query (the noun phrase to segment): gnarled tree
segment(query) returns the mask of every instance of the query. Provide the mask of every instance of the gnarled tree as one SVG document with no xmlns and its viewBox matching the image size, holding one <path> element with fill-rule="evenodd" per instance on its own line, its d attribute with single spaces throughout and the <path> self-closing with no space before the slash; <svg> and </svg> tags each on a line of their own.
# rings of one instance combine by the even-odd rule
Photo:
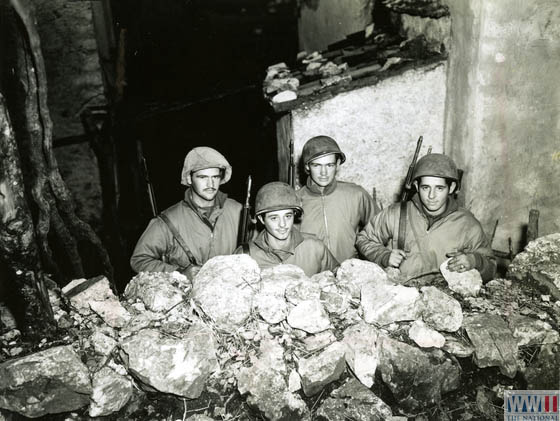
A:
<svg viewBox="0 0 560 421">
<path fill-rule="evenodd" d="M 70 194 L 60 174 L 52 148 L 52 124 L 47 105 L 47 78 L 31 2 L 27 0 L 0 0 L 1 55 L 5 61 L 0 62 L 1 79 L 0 86 L 0 192 L 0 209 L 2 220 L 0 228 L 0 246 L 5 262 L 14 272 L 16 281 L 25 298 L 27 314 L 33 320 L 45 320 L 48 326 L 52 315 L 44 282 L 45 274 L 51 274 L 58 284 L 64 284 L 70 279 L 84 277 L 83 249 L 94 250 L 102 272 L 112 280 L 113 273 L 107 252 L 91 227 L 76 216 Z M 50 317 L 45 318 L 40 315 L 45 314 Z"/>
</svg>

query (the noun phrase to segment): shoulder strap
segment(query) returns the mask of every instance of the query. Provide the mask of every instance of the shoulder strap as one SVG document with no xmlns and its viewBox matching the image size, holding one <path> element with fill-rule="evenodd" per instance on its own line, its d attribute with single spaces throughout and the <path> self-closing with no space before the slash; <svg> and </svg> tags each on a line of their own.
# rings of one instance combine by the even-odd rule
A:
<svg viewBox="0 0 560 421">
<path fill-rule="evenodd" d="M 167 225 L 176 241 L 177 241 L 187 256 L 191 264 L 198 265 L 196 259 L 190 251 L 186 243 L 180 234 L 175 226 L 171 221 L 168 216 L 162 213 L 157 216 Z"/>
<path fill-rule="evenodd" d="M 405 241 L 406 237 L 407 213 L 407 201 L 400 201 L 400 210 L 399 223 L 397 243 L 397 249 L 404 250 Z"/>
</svg>

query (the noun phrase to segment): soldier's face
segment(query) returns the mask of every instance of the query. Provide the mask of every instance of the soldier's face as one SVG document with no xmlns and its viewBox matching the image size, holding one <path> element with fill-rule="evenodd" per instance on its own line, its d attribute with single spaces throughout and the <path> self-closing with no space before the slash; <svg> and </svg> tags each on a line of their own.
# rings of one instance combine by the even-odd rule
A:
<svg viewBox="0 0 560 421">
<path fill-rule="evenodd" d="M 212 202 L 217 194 L 222 178 L 222 171 L 218 168 L 209 168 L 194 172 L 186 178 L 189 183 L 190 183 L 193 193 L 205 201 Z"/>
<path fill-rule="evenodd" d="M 313 182 L 320 187 L 327 187 L 334 179 L 338 169 L 338 156 L 335 154 L 329 154 L 311 161 L 305 166 Z"/>
<path fill-rule="evenodd" d="M 259 216 L 262 223 L 263 223 L 268 234 L 277 239 L 282 241 L 288 238 L 292 229 L 295 217 L 293 209 L 287 209 L 285 210 L 281 210 L 268 212 L 263 216 Z"/>
<path fill-rule="evenodd" d="M 436 216 L 442 214 L 446 209 L 447 199 L 450 193 L 452 193 L 455 188 L 455 183 L 453 182 L 450 187 L 444 178 L 439 177 L 423 176 L 416 183 L 421 203 L 429 215 Z"/>
</svg>

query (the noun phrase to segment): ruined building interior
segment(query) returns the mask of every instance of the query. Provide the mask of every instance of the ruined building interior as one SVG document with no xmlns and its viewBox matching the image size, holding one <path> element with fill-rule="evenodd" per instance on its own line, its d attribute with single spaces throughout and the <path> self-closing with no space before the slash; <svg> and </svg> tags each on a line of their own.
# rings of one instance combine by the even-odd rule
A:
<svg viewBox="0 0 560 421">
<path fill-rule="evenodd" d="M 560 379 L 560 4 L 556 0 L 0 0 L 0 414 L 0 420 L 311 420 L 490 420 L 513 414 L 507 393 L 519 390 L 548 391 L 546 409 L 558 419 Z M 303 187 L 306 175 L 301 160 L 303 144 L 317 134 L 334 137 L 347 157 L 336 178 L 358 184 L 374 197 L 377 212 L 399 201 L 415 149 L 421 157 L 431 152 L 449 155 L 463 172 L 457 201 L 480 221 L 496 258 L 498 272 L 491 282 L 452 284 L 445 272 L 430 284 L 400 284 L 391 272 L 363 259 L 344 260 L 337 272 L 308 276 L 293 266 L 262 273 L 246 255 L 208 261 L 192 283 L 178 273 L 134 273 L 129 262 L 134 245 L 152 218 L 184 197 L 180 180 L 184 156 L 195 146 L 209 146 L 221 152 L 233 166 L 233 177 L 220 189 L 242 204 L 246 200 L 246 178 L 252 176 L 251 207 L 258 187 L 275 179 Z"/>
</svg>

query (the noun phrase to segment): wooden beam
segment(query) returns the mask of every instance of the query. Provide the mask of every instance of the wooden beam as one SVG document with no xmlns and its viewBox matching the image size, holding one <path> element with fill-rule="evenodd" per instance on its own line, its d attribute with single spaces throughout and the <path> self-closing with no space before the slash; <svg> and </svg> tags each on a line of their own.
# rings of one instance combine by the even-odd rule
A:
<svg viewBox="0 0 560 421">
<path fill-rule="evenodd" d="M 278 167 L 279 169 L 278 180 L 288 183 L 289 181 L 289 172 L 291 155 L 290 152 L 290 145 L 293 141 L 292 118 L 291 113 L 285 113 L 280 116 L 276 123 L 277 147 Z"/>
</svg>

